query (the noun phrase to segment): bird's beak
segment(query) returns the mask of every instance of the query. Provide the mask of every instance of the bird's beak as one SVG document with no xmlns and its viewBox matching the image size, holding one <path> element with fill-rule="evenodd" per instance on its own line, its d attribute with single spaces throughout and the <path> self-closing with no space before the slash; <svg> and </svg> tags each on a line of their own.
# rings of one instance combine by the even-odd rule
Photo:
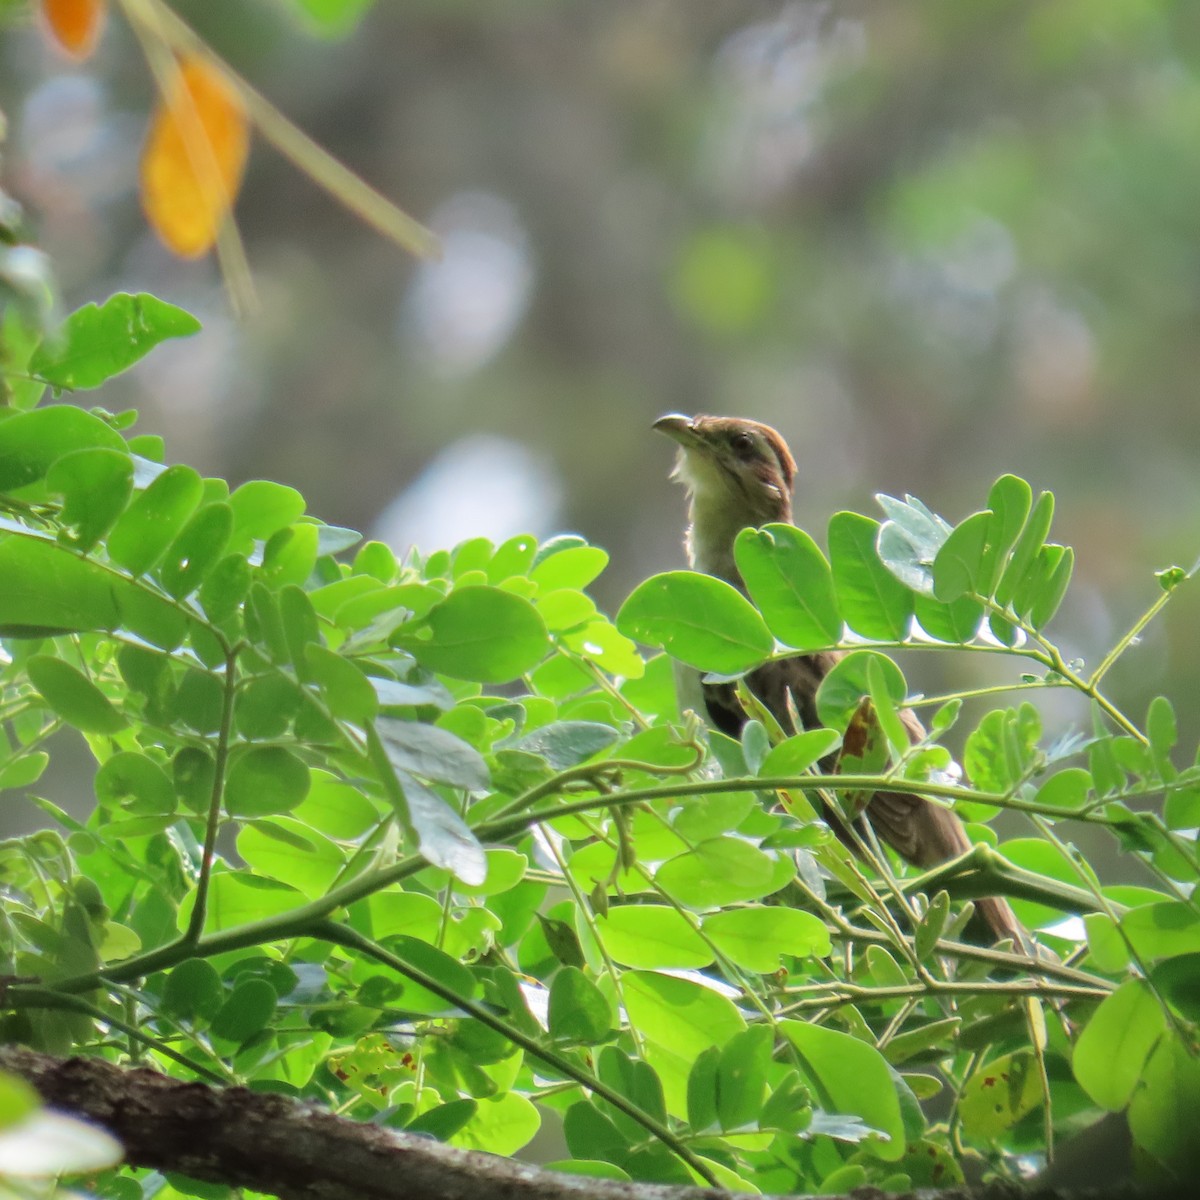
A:
<svg viewBox="0 0 1200 1200">
<path fill-rule="evenodd" d="M 695 429 L 693 419 L 685 415 L 677 414 L 670 414 L 662 417 L 654 422 L 653 429 L 665 434 L 685 449 L 693 448 L 701 444 L 703 439 Z"/>
</svg>

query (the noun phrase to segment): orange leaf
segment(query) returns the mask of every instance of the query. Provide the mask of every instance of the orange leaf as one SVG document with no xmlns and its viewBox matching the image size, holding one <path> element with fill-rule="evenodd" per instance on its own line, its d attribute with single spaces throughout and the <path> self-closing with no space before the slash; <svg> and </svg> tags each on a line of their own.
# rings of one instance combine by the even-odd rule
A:
<svg viewBox="0 0 1200 1200">
<path fill-rule="evenodd" d="M 71 56 L 82 60 L 90 55 L 97 41 L 106 13 L 106 0 L 41 0 L 41 11 L 53 39 Z"/>
<path fill-rule="evenodd" d="M 165 244 L 181 257 L 200 257 L 214 244 L 220 223 L 231 207 L 241 183 L 249 147 L 249 128 L 241 99 L 223 74 L 202 59 L 190 58 L 182 61 L 169 101 L 160 104 L 152 120 L 141 162 L 141 201 L 148 220 Z"/>
</svg>

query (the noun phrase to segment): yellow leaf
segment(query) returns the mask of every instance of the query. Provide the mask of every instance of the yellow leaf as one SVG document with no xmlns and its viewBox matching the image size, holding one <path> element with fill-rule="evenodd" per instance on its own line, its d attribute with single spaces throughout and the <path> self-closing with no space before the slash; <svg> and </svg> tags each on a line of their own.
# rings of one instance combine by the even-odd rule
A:
<svg viewBox="0 0 1200 1200">
<path fill-rule="evenodd" d="M 152 120 L 141 163 L 141 200 L 148 220 L 165 244 L 180 257 L 199 257 L 214 244 L 220 224 L 233 203 L 241 183 L 249 147 L 249 130 L 245 110 L 238 94 L 220 71 L 197 57 L 181 61 L 172 94 L 158 108 Z"/>
<path fill-rule="evenodd" d="M 41 0 L 41 9 L 43 17 L 53 40 L 72 57 L 82 60 L 90 55 L 96 43 L 106 15 L 106 0 Z"/>
</svg>

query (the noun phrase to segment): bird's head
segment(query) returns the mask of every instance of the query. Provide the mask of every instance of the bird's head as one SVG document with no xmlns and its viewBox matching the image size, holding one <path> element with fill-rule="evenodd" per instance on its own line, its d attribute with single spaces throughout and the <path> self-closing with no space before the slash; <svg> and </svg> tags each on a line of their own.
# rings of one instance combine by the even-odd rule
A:
<svg viewBox="0 0 1200 1200">
<path fill-rule="evenodd" d="M 769 522 L 792 520 L 791 491 L 796 468 L 791 453 L 781 435 L 766 424 L 739 418 L 671 414 L 656 421 L 653 427 L 678 443 L 680 450 L 674 476 L 686 485 L 690 496 L 689 558 L 701 570 L 735 579 L 732 552 L 733 541 L 741 528 L 760 526 Z"/>
</svg>

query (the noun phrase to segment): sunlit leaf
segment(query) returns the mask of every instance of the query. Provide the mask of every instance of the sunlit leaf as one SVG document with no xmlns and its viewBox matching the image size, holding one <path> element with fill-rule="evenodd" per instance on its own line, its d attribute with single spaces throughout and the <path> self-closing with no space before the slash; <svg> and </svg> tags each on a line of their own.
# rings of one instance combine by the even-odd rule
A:
<svg viewBox="0 0 1200 1200">
<path fill-rule="evenodd" d="M 1022 1051 L 997 1058 L 978 1068 L 963 1088 L 958 1107 L 959 1116 L 965 1129 L 973 1136 L 985 1139 L 997 1138 L 1042 1102 L 1042 1091 L 1035 1059 L 1031 1053 Z"/>
<path fill-rule="evenodd" d="M 905 1147 L 904 1130 L 899 1101 L 887 1062 L 873 1046 L 845 1033 L 806 1022 L 786 1020 L 778 1024 L 794 1047 L 802 1070 L 814 1089 L 815 1097 L 827 1112 L 858 1117 L 866 1126 L 882 1135 L 872 1152 L 886 1161 L 895 1161 L 903 1155 Z"/>
<path fill-rule="evenodd" d="M 811 537 L 803 531 L 787 524 L 769 524 L 759 529 L 747 528 L 738 533 L 734 548 L 736 563 L 751 597 L 775 636 L 787 645 L 802 649 L 814 649 L 834 644 L 841 639 L 842 622 L 828 562 Z"/>
<path fill-rule="evenodd" d="M 836 729 L 844 729 L 853 718 L 863 698 L 871 694 L 871 672 L 873 663 L 879 672 L 882 684 L 893 703 L 898 704 L 904 700 L 907 690 L 903 674 L 892 660 L 879 652 L 870 650 L 859 650 L 852 652 L 837 662 L 821 683 L 817 695 L 817 712 L 823 724 Z"/>
<path fill-rule="evenodd" d="M 535 667 L 551 648 L 544 621 L 530 602 L 509 592 L 489 586 L 467 586 L 456 589 L 446 599 L 432 607 L 424 619 L 428 636 L 413 635 L 405 638 L 403 644 L 427 669 L 456 678 L 488 683 L 507 683 Z"/>
<path fill-rule="evenodd" d="M 1041 492 L 1018 539 L 995 590 L 996 601 L 1002 605 L 1008 605 L 1014 598 L 1018 588 L 1033 565 L 1049 531 L 1054 509 L 1054 498 L 1051 492 Z"/>
<path fill-rule="evenodd" d="M 201 329 L 200 322 L 191 314 L 148 293 L 131 294 L 117 293 L 102 304 L 88 304 L 72 313 L 58 330 L 47 338 L 31 358 L 29 371 L 56 387 L 78 390 L 94 388 L 126 370 L 164 340 L 192 335 Z"/>
<path fill-rule="evenodd" d="M 138 576 L 155 564 L 181 530 L 198 505 L 202 495 L 202 484 L 199 474 L 190 467 L 178 464 L 169 467 L 153 480 L 120 517 L 109 534 L 107 548 L 110 558 Z"/>
<path fill-rule="evenodd" d="M 724 581 L 692 572 L 678 571 L 655 575 L 638 586 L 621 607 L 617 617 L 617 627 L 625 635 L 666 650 L 669 655 L 701 670 L 720 673 L 735 673 L 757 665 L 770 654 L 775 642 L 762 618 L 741 593 Z"/>
<path fill-rule="evenodd" d="M 1114 1111 L 1124 1108 L 1133 1093 L 1148 1057 L 1166 1028 L 1166 1019 L 1161 1005 L 1145 980 L 1129 980 L 1099 1005 L 1078 1037 L 1072 1057 L 1072 1067 L 1077 1081 L 1092 1100 L 1103 1108 Z"/>
<path fill-rule="evenodd" d="M 824 922 L 813 914 L 799 909 L 780 906 L 747 906 L 732 908 L 703 917 L 703 933 L 737 965 L 749 970 L 766 973 L 779 969 L 781 956 L 810 957 L 826 957 L 831 951 L 830 933 Z"/>
<path fill-rule="evenodd" d="M 82 449 L 101 448 L 127 454 L 126 443 L 119 433 L 97 416 L 70 405 L 63 404 L 41 408 L 28 413 L 20 413 L 0 422 L 0 491 L 9 491 L 24 487 L 44 478 L 52 463 L 65 454 Z"/>
<path fill-rule="evenodd" d="M 933 564 L 933 590 L 935 598 L 944 603 L 952 602 L 967 592 L 981 594 L 979 584 L 982 564 L 994 519 L 991 513 L 986 511 L 973 514 L 956 526 L 939 550 Z"/>
<path fill-rule="evenodd" d="M 55 460 L 46 476 L 47 490 L 63 496 L 62 521 L 72 528 L 74 544 L 83 552 L 89 551 L 110 528 L 126 507 L 133 490 L 133 466 L 129 454 L 103 448 L 90 448 L 73 452 Z"/>
<path fill-rule="evenodd" d="M 850 512 L 840 512 L 831 517 L 827 537 L 832 575 L 841 612 L 850 628 L 861 635 L 882 640 L 902 640 L 907 636 L 913 612 L 913 594 L 880 560 L 876 547 L 879 523 L 865 516 Z"/>
<path fill-rule="evenodd" d="M 249 148 L 249 128 L 242 100 L 226 76 L 204 59 L 191 58 L 181 61 L 169 95 L 159 104 L 151 123 L 141 162 L 141 200 L 150 224 L 173 252 L 183 257 L 201 256 L 214 244 L 219 226 L 232 206 L 241 183 Z"/>
<path fill-rule="evenodd" d="M 623 905 L 611 908 L 605 918 L 597 918 L 597 928 L 603 943 L 614 960 L 628 966 L 647 969 L 704 967 L 711 963 L 714 954 L 680 910 L 662 905 Z"/>
<path fill-rule="evenodd" d="M 81 60 L 88 58 L 93 50 L 105 23 L 107 5 L 106 0 L 40 0 L 43 18 L 55 42 L 72 57 Z"/>
<path fill-rule="evenodd" d="M 126 727 L 127 720 L 112 704 L 100 689 L 71 664 L 49 655 L 36 655 L 26 663 L 30 680 L 53 710 L 67 722 L 85 733 L 113 734 Z"/>
</svg>

